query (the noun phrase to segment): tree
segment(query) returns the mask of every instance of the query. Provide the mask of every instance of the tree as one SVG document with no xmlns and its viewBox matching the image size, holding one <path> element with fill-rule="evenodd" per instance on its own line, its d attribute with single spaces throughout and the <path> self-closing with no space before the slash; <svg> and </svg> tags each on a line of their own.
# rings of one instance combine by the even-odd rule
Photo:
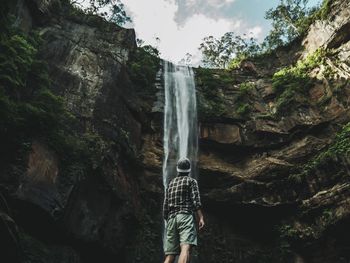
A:
<svg viewBox="0 0 350 263">
<path fill-rule="evenodd" d="M 86 7 L 84 7 L 83 3 L 87 1 L 81 0 L 74 0 L 76 1 L 71 1 L 71 3 L 78 6 L 83 9 L 83 10 L 89 14 L 98 15 L 105 18 L 107 20 L 115 23 L 119 25 L 123 25 L 128 22 L 132 22 L 131 18 L 126 13 L 124 4 L 119 0 L 90 0 L 88 1 L 89 5 Z"/>
<path fill-rule="evenodd" d="M 193 55 L 189 53 L 186 53 L 184 58 L 183 58 L 177 63 L 180 65 L 184 65 L 188 66 L 191 65 L 192 61 Z"/>
<path fill-rule="evenodd" d="M 308 26 L 307 20 L 310 15 L 316 10 L 307 7 L 308 0 L 280 0 L 279 5 L 274 9 L 272 8 L 267 11 L 265 17 L 267 19 L 272 20 L 272 29 L 269 34 L 265 39 L 264 44 L 266 49 L 270 50 L 274 49 L 279 46 L 283 45 L 292 41 L 303 34 Z"/>
<path fill-rule="evenodd" d="M 144 45 L 144 41 L 137 39 L 138 46 L 134 53 L 131 54 L 130 65 L 129 70 L 130 68 L 130 76 L 133 82 L 138 88 L 142 90 L 153 89 L 156 76 L 159 69 L 160 63 L 160 54 L 159 50 L 155 47 L 150 45 Z"/>
<path fill-rule="evenodd" d="M 226 68 L 233 59 L 244 59 L 244 58 L 256 55 L 260 51 L 260 47 L 256 40 L 257 39 L 247 37 L 246 35 L 240 36 L 236 35 L 232 32 L 226 32 L 221 38 L 217 39 L 212 36 L 207 37 L 203 39 L 203 43 L 201 43 L 199 49 L 201 50 L 203 57 L 203 61 L 206 66 L 213 67 Z"/>
</svg>

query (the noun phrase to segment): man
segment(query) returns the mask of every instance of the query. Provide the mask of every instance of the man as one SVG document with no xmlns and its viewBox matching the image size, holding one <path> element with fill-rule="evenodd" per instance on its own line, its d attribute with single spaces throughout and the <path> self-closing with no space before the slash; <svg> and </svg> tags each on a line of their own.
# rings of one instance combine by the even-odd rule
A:
<svg viewBox="0 0 350 263">
<path fill-rule="evenodd" d="M 199 231 L 205 226 L 203 215 L 201 209 L 201 204 L 199 191 L 197 181 L 189 176 L 191 169 L 191 164 L 188 158 L 181 158 L 177 164 L 177 168 L 178 176 L 171 180 L 166 190 L 163 208 L 163 215 L 166 222 L 166 236 L 164 244 L 165 259 L 164 263 L 173 263 L 175 259 L 176 255 L 180 254 L 178 261 L 178 263 L 188 263 L 190 259 L 191 246 L 197 246 L 197 232 L 195 222 L 194 214 L 197 215 Z"/>
</svg>

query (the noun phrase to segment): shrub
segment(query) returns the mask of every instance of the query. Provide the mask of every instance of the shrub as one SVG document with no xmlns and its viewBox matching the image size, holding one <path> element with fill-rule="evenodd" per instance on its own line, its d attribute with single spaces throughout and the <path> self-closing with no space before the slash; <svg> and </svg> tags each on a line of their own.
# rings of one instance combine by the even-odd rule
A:
<svg viewBox="0 0 350 263">
<path fill-rule="evenodd" d="M 160 66 L 160 61 L 159 52 L 156 48 L 149 45 L 144 45 L 146 46 L 138 47 L 134 53 L 131 57 L 131 63 L 129 68 L 130 70 L 130 75 L 133 83 L 135 83 L 139 90 L 149 90 L 154 88 L 155 78 Z"/>
<path fill-rule="evenodd" d="M 277 95 L 277 102 L 276 104 L 277 112 L 280 113 L 286 110 L 291 104 L 295 103 L 296 96 L 299 94 L 302 98 L 308 96 L 308 92 L 315 80 L 311 79 L 309 75 L 312 70 L 325 64 L 325 60 L 327 55 L 326 50 L 320 49 L 310 55 L 306 58 L 297 62 L 296 65 L 290 67 L 284 68 L 274 74 L 272 78 L 272 85 Z"/>
</svg>

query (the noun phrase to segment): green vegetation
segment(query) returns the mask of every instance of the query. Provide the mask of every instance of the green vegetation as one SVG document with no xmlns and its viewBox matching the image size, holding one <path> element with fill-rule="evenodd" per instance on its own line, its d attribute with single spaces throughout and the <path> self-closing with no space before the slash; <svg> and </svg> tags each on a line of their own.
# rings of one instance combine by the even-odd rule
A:
<svg viewBox="0 0 350 263">
<path fill-rule="evenodd" d="M 225 104 L 224 91 L 227 87 L 232 86 L 235 81 L 229 70 L 219 70 L 204 68 L 197 68 L 195 71 L 196 82 L 199 89 L 197 96 L 198 106 L 198 111 L 200 118 L 213 118 L 222 116 L 227 113 L 227 105 Z M 237 94 L 234 98 L 234 108 L 232 114 L 236 114 L 236 117 L 246 117 L 252 110 L 249 99 L 249 94 L 255 87 L 254 83 L 250 82 L 244 82 L 239 85 Z"/>
<path fill-rule="evenodd" d="M 322 4 L 318 7 L 312 8 L 307 8 L 308 0 L 281 0 L 276 8 L 272 8 L 266 12 L 265 18 L 271 20 L 272 24 L 272 29 L 264 40 L 260 45 L 255 38 L 249 38 L 245 35 L 242 36 L 236 35 L 232 32 L 228 32 L 218 39 L 211 36 L 204 38 L 199 48 L 203 55 L 203 61 L 205 65 L 209 67 L 234 69 L 238 67 L 243 60 L 248 58 L 253 59 L 263 57 L 279 47 L 286 46 L 291 43 L 296 39 L 305 35 L 310 26 L 315 20 L 326 19 L 331 9 L 331 0 L 324 0 Z"/>
<path fill-rule="evenodd" d="M 265 17 L 272 21 L 272 28 L 262 45 L 266 51 L 272 50 L 292 42 L 294 40 L 305 35 L 311 24 L 318 20 L 322 20 L 326 19 L 330 11 L 331 1 L 329 0 L 323 0 L 323 2 L 320 6 L 312 8 L 307 8 L 308 0 L 281 0 L 278 6 L 267 11 Z"/>
<path fill-rule="evenodd" d="M 327 54 L 323 49 L 319 49 L 309 56 L 303 60 L 298 61 L 296 65 L 290 67 L 284 68 L 274 74 L 272 78 L 273 84 L 272 84 L 277 96 L 277 104 L 276 102 L 277 113 L 280 114 L 284 112 L 288 109 L 291 104 L 296 102 L 297 95 L 301 95 L 302 98 L 305 98 L 308 94 L 308 92 L 315 80 L 311 79 L 309 75 L 312 70 L 316 68 L 326 64 L 325 61 Z M 329 70 L 323 74 L 330 74 Z"/>
<path fill-rule="evenodd" d="M 323 0 L 323 1 L 319 9 L 316 10 L 311 17 L 312 17 L 312 22 L 316 20 L 325 20 L 328 16 L 331 10 L 331 6 L 332 2 L 331 0 Z"/>
<path fill-rule="evenodd" d="M 7 26 L 0 34 L 0 125 L 1 151 L 8 153 L 14 153 L 17 148 L 31 138 L 49 137 L 72 119 L 70 115 L 64 108 L 63 99 L 55 95 L 49 90 L 50 82 L 46 64 L 37 58 L 38 48 L 40 40 L 35 33 L 30 37 L 23 35 L 14 28 Z M 2 156 L 9 156 L 7 153 Z"/>
<path fill-rule="evenodd" d="M 238 115 L 243 116 L 247 115 L 251 110 L 251 108 L 249 104 L 247 103 L 242 103 L 244 104 L 239 104 L 239 105 L 236 111 Z"/>
<path fill-rule="evenodd" d="M 63 98 L 54 94 L 50 88 L 50 80 L 46 63 L 39 58 L 38 53 L 41 41 L 37 33 L 32 32 L 28 35 L 24 35 L 16 28 L 12 26 L 11 19 L 8 18 L 4 28 L 0 31 L 0 127 L 1 161 L 5 166 L 16 161 L 23 163 L 23 158 L 30 149 L 31 143 L 36 140 L 45 143 L 58 154 L 61 164 L 61 172 L 68 175 L 84 175 L 89 169 L 98 167 L 107 147 L 112 147 L 114 143 L 106 142 L 96 133 L 86 133 L 82 135 L 78 130 L 79 123 L 66 108 Z M 121 141 L 126 142 L 125 138 L 121 134 Z"/>
<path fill-rule="evenodd" d="M 297 167 L 289 177 L 289 181 L 290 180 L 298 184 L 302 183 L 308 175 L 312 174 L 315 170 L 319 169 L 324 170 L 332 162 L 340 157 L 345 157 L 349 155 L 350 151 L 350 123 L 347 123 L 342 129 L 336 136 L 333 142 L 328 147 L 305 164 L 304 164 L 299 167 Z M 329 177 L 332 178 L 340 178 L 346 175 L 348 173 L 341 169 L 345 168 L 343 166 L 339 166 L 340 169 L 333 169 Z"/>
<path fill-rule="evenodd" d="M 268 36 L 266 37 L 264 45 L 265 45 L 267 50 L 271 50 L 284 45 L 291 42 L 298 37 L 301 37 L 306 31 L 309 27 L 313 20 L 309 18 L 313 17 L 313 13 L 315 13 L 316 9 L 311 9 L 307 7 L 308 0 L 280 0 L 280 2 L 276 8 L 272 8 L 266 12 L 265 18 L 272 21 L 272 28 Z"/>
<path fill-rule="evenodd" d="M 314 220 L 311 220 L 310 215 L 306 212 L 298 214 L 292 221 L 297 222 L 292 225 L 284 223 L 278 227 L 280 242 L 285 244 L 287 248 L 291 248 L 292 244 L 294 244 L 301 240 L 301 239 L 308 240 L 315 238 L 319 238 L 325 230 L 337 220 L 336 211 L 329 208 L 323 208 L 318 211 L 312 216 Z"/>
<path fill-rule="evenodd" d="M 298 231 L 292 226 L 287 224 L 283 224 L 279 229 L 280 237 L 283 239 L 293 239 L 298 237 Z"/>
<path fill-rule="evenodd" d="M 251 112 L 252 108 L 248 100 L 248 96 L 249 92 L 256 86 L 252 83 L 248 82 L 244 82 L 239 85 L 239 92 L 236 98 L 235 99 L 237 107 L 236 112 L 239 115 L 243 117 L 247 115 L 247 114 Z"/>
<path fill-rule="evenodd" d="M 139 90 L 144 91 L 151 90 L 154 88 L 155 78 L 160 66 L 160 61 L 159 52 L 156 48 L 149 45 L 145 45 L 137 48 L 135 53 L 131 56 L 130 71 L 130 76 L 133 81 L 137 86 Z"/>
<path fill-rule="evenodd" d="M 205 65 L 209 67 L 220 68 L 225 68 L 228 66 L 231 68 L 235 67 L 239 63 L 244 59 L 248 57 L 251 57 L 259 53 L 260 48 L 256 40 L 252 38 L 247 39 L 246 36 L 241 37 L 236 35 L 232 32 L 226 32 L 221 38 L 217 39 L 211 36 L 204 38 L 199 48 L 204 56 L 203 61 Z"/>
<path fill-rule="evenodd" d="M 343 127 L 343 128 L 337 135 L 333 143 L 326 150 L 322 152 L 302 167 L 302 173 L 303 175 L 307 175 L 312 171 L 318 168 L 324 164 L 331 159 L 333 159 L 337 157 L 338 156 L 348 156 L 348 155 L 350 151 L 350 122 Z"/>
<path fill-rule="evenodd" d="M 73 6 L 77 7 L 82 10 L 85 14 L 94 16 L 96 15 L 102 17 L 106 21 L 112 22 L 117 24 L 121 26 L 128 22 L 132 21 L 130 17 L 126 13 L 124 5 L 120 0 L 89 0 L 87 6 L 83 6 L 81 1 L 69 0 L 69 1 Z"/>
<path fill-rule="evenodd" d="M 238 95 L 237 100 L 243 99 L 248 95 L 250 90 L 251 90 L 256 87 L 255 86 L 253 83 L 249 82 L 244 82 L 239 85 L 239 91 Z"/>
<path fill-rule="evenodd" d="M 195 75 L 197 84 L 200 88 L 200 92 L 198 94 L 198 111 L 200 118 L 213 117 L 217 117 L 221 116 L 226 112 L 226 108 L 224 104 L 223 96 L 220 91 L 222 89 L 227 85 L 231 84 L 234 80 L 228 71 L 218 71 L 206 68 L 196 68 Z"/>
</svg>

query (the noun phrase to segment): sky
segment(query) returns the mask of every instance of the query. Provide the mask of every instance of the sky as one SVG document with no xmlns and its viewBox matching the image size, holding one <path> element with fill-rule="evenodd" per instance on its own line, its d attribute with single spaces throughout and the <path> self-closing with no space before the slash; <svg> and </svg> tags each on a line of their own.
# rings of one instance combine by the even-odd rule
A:
<svg viewBox="0 0 350 263">
<path fill-rule="evenodd" d="M 204 37 L 209 36 L 220 37 L 225 33 L 231 31 L 237 34 L 246 34 L 262 41 L 269 31 L 271 27 L 270 22 L 264 18 L 266 11 L 271 8 L 277 6 L 279 0 L 122 0 L 128 15 L 132 18 L 133 22 L 125 25 L 125 27 L 131 27 L 135 29 L 137 37 L 145 41 L 145 44 L 150 44 L 157 47 L 160 51 L 161 57 L 176 63 L 185 57 L 186 52 L 192 54 L 194 65 L 200 58 L 200 53 L 198 48 Z M 313 6 L 319 3 L 321 0 L 309 0 L 309 5 Z"/>
</svg>

